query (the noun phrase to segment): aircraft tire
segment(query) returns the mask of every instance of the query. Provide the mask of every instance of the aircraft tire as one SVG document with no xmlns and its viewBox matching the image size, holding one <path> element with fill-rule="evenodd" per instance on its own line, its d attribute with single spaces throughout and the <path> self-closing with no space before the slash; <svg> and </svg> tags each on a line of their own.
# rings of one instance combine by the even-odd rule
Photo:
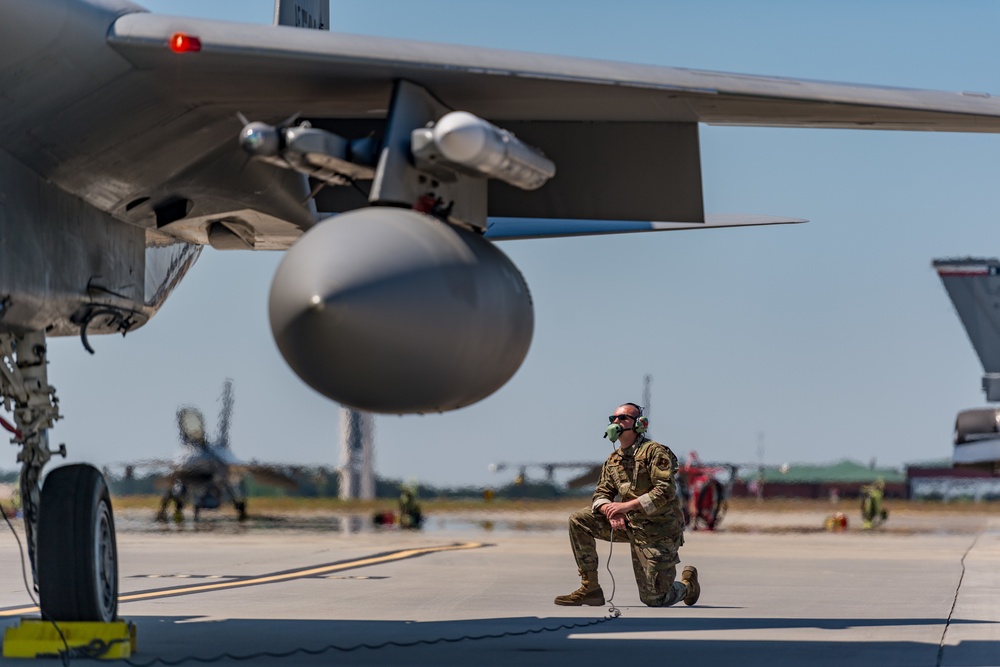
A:
<svg viewBox="0 0 1000 667">
<path fill-rule="evenodd" d="M 711 480 L 705 484 L 699 492 L 697 504 L 699 514 L 707 529 L 714 530 L 721 519 L 720 514 L 723 503 L 722 495 L 723 491 L 721 483 L 716 480 Z"/>
<path fill-rule="evenodd" d="M 44 620 L 109 622 L 117 617 L 118 591 L 118 564 L 114 520 L 108 487 L 102 474 L 92 465 L 78 464 L 53 469 L 47 476 L 42 489 L 39 516 L 37 567 L 40 604 Z"/>
<path fill-rule="evenodd" d="M 719 504 L 718 511 L 717 511 L 713 528 L 718 528 L 722 521 L 728 511 L 728 502 L 724 497 Z M 720 491 L 720 498 L 722 498 L 722 492 Z"/>
</svg>

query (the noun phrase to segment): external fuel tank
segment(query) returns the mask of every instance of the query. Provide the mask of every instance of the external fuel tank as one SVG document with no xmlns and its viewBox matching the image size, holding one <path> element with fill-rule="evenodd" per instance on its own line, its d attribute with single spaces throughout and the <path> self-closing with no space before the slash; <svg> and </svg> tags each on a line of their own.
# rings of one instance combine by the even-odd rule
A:
<svg viewBox="0 0 1000 667">
<path fill-rule="evenodd" d="M 367 411 L 399 414 L 440 412 L 471 405 L 496 391 L 516 372 L 527 354 L 533 332 L 533 306 L 524 278 L 508 257 L 483 237 L 416 211 L 375 206 L 338 215 L 309 230 L 286 254 L 272 282 L 269 305 L 270 324 L 278 347 L 291 368 L 316 391 L 347 406 Z"/>
</svg>

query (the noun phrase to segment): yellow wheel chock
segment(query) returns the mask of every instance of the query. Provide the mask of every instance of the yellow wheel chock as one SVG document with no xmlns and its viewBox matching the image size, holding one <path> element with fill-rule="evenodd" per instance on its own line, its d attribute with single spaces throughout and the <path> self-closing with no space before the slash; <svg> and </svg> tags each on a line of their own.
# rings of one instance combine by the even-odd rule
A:
<svg viewBox="0 0 1000 667">
<path fill-rule="evenodd" d="M 3 642 L 3 658 L 28 658 L 53 657 L 66 650 L 80 649 L 92 656 L 99 655 L 103 659 L 118 659 L 130 657 L 136 650 L 136 628 L 133 623 L 122 620 L 107 623 L 99 622 L 54 622 L 33 618 L 22 618 L 20 624 L 6 629 Z"/>
</svg>

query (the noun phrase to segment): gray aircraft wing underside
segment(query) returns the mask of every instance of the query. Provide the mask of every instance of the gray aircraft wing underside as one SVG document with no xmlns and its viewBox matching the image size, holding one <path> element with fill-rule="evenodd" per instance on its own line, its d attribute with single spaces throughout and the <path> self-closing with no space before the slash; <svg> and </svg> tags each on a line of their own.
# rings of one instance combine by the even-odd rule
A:
<svg viewBox="0 0 1000 667">
<path fill-rule="evenodd" d="M 494 238 L 521 238 L 796 221 L 788 218 L 729 218 L 724 225 L 703 210 L 697 124 L 985 132 L 1000 132 L 1000 101 L 983 94 L 950 93 L 729 74 L 227 22 L 154 15 L 117 0 L 83 3 L 88 23 L 63 31 L 55 18 L 46 42 L 34 34 L 27 44 L 13 20 L 3 21 L 5 12 L 25 12 L 26 2 L 0 7 L 0 148 L 65 190 L 118 218 L 195 243 L 207 243 L 206 226 L 210 220 L 225 220 L 237 232 L 254 236 L 254 248 L 285 248 L 323 215 L 367 204 L 364 192 L 345 187 L 326 188 L 316 199 L 318 211 L 303 204 L 310 190 L 299 174 L 248 159 L 237 145 L 237 110 L 252 119 L 278 122 L 294 113 L 349 138 L 381 133 L 385 125 L 395 84 L 402 79 L 422 86 L 446 107 L 470 112 L 500 125 L 541 150 L 557 165 L 557 176 L 538 191 L 526 192 L 492 180 L 489 185 L 488 213 Z M 174 54 L 167 45 L 178 31 L 200 39 L 199 52 Z M 551 220 L 534 231 L 524 226 L 531 220 Z M 170 210 L 173 201 L 186 210 Z"/>
</svg>

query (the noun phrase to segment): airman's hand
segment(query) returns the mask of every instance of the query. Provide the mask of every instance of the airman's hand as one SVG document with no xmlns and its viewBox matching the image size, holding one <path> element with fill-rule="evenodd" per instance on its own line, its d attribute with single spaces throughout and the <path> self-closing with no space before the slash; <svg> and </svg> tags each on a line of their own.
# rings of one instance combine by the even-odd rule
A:
<svg viewBox="0 0 1000 667">
<path fill-rule="evenodd" d="M 625 503 L 615 502 L 610 502 L 599 507 L 608 519 L 613 530 L 624 530 L 625 526 L 626 513 L 629 509 Z"/>
</svg>

